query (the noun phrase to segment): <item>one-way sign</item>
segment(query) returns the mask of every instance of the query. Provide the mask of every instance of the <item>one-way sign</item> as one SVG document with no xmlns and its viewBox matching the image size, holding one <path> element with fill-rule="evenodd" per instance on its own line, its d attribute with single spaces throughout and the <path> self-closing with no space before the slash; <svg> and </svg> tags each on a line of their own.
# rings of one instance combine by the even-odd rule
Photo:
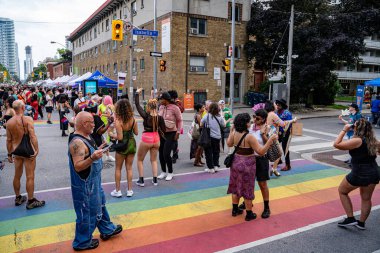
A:
<svg viewBox="0 0 380 253">
<path fill-rule="evenodd" d="M 145 30 L 137 29 L 133 29 L 132 32 L 133 35 L 141 36 L 145 36 L 156 37 L 158 36 L 158 31 L 152 30 Z"/>
<path fill-rule="evenodd" d="M 155 57 L 162 57 L 162 53 L 160 52 L 150 52 L 150 56 Z"/>
</svg>

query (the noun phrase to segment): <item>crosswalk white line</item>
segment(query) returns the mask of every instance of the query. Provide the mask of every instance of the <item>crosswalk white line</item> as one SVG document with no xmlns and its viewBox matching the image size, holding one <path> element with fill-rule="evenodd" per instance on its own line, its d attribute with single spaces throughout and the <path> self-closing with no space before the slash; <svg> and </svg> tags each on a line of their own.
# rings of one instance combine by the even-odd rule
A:
<svg viewBox="0 0 380 253">
<path fill-rule="evenodd" d="M 292 137 L 291 142 L 291 143 L 295 143 L 307 141 L 317 140 L 320 139 L 315 137 L 309 136 L 305 136 L 306 135 L 302 136 L 296 136 Z"/>
<path fill-rule="evenodd" d="M 314 133 L 316 134 L 328 136 L 337 138 L 335 137 L 337 137 L 337 134 L 335 134 L 324 132 L 314 130 L 310 129 L 303 128 L 303 131 L 308 132 Z"/>
<path fill-rule="evenodd" d="M 324 148 L 332 148 L 333 146 L 333 142 L 323 142 L 319 143 L 307 144 L 302 145 L 298 145 L 292 146 L 291 144 L 289 150 L 292 152 L 296 152 L 308 150 Z"/>
</svg>

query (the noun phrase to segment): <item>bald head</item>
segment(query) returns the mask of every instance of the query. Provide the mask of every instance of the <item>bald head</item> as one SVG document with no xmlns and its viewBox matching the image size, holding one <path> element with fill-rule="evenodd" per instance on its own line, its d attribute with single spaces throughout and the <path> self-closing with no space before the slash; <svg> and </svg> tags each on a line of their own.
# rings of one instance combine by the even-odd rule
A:
<svg viewBox="0 0 380 253">
<path fill-rule="evenodd" d="M 15 100 L 12 104 L 13 109 L 17 112 L 23 112 L 25 107 L 25 105 L 23 101 L 21 100 Z"/>
</svg>

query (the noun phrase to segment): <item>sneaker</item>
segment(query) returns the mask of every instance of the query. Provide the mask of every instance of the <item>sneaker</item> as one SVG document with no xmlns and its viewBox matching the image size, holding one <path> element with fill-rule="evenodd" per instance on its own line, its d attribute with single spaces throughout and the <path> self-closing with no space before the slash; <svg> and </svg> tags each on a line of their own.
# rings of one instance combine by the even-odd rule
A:
<svg viewBox="0 0 380 253">
<path fill-rule="evenodd" d="M 107 156 L 106 161 L 113 162 L 115 162 L 115 158 L 111 156 Z"/>
<path fill-rule="evenodd" d="M 210 170 L 211 169 L 207 168 L 203 170 L 207 173 L 210 173 Z"/>
<path fill-rule="evenodd" d="M 15 200 L 15 206 L 19 206 L 23 204 L 27 199 L 27 197 L 25 196 L 20 195 L 16 197 Z"/>
<path fill-rule="evenodd" d="M 26 210 L 27 209 L 29 210 L 34 208 L 43 207 L 45 205 L 45 201 L 40 201 L 35 198 L 31 199 L 33 200 L 28 200 L 28 202 L 26 206 Z"/>
<path fill-rule="evenodd" d="M 100 234 L 100 238 L 104 241 L 105 241 L 118 234 L 122 232 L 123 228 L 122 229 L 122 225 L 117 225 L 116 229 L 111 234 L 107 235 Z"/>
<path fill-rule="evenodd" d="M 134 190 L 127 190 L 127 192 L 126 196 L 128 197 L 132 197 L 134 192 L 132 191 Z"/>
<path fill-rule="evenodd" d="M 117 189 L 114 190 L 109 194 L 113 197 L 117 197 L 118 198 L 122 197 L 122 194 L 120 190 L 118 191 L 115 190 Z"/>
<path fill-rule="evenodd" d="M 216 172 L 215 169 L 211 169 L 210 168 L 209 173 L 214 174 Z"/>
<path fill-rule="evenodd" d="M 173 173 L 168 173 L 165 179 L 167 181 L 171 181 L 173 178 Z"/>
<path fill-rule="evenodd" d="M 168 173 L 163 172 L 156 178 L 161 179 L 162 179 L 166 178 L 167 174 Z"/>
<path fill-rule="evenodd" d="M 50 121 L 47 121 L 47 124 L 54 124 Z"/>
<path fill-rule="evenodd" d="M 363 230 L 367 229 L 365 227 L 365 222 L 357 221 L 357 224 L 355 225 L 358 229 Z"/>
<path fill-rule="evenodd" d="M 217 172 L 221 169 L 220 168 L 219 166 L 215 166 L 214 169 L 215 172 Z"/>
<path fill-rule="evenodd" d="M 153 177 L 152 182 L 154 186 L 157 186 L 158 184 L 157 177 Z"/>
<path fill-rule="evenodd" d="M 94 249 L 98 247 L 99 245 L 99 240 L 97 239 L 92 239 L 90 246 L 89 246 L 85 248 L 73 248 L 75 252 L 76 251 L 81 251 Z"/>
<path fill-rule="evenodd" d="M 136 181 L 136 185 L 141 186 L 139 187 L 144 187 L 145 185 L 143 181 L 139 179 L 140 180 Z"/>
<path fill-rule="evenodd" d="M 337 225 L 340 227 L 346 227 L 356 225 L 358 224 L 357 220 L 353 217 L 347 217 L 349 218 L 345 218 L 341 223 L 340 221 Z"/>
</svg>

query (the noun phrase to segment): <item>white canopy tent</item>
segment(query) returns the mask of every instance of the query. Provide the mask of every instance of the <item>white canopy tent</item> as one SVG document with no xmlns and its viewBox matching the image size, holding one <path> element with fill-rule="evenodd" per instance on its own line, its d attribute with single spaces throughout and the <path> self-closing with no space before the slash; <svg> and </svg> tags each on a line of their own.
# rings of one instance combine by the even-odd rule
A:
<svg viewBox="0 0 380 253">
<path fill-rule="evenodd" d="M 71 86 L 74 86 L 78 83 L 82 81 L 87 79 L 87 78 L 91 77 L 92 73 L 90 72 L 88 72 L 84 74 L 76 79 L 69 81 L 69 83 L 67 83 Z"/>
</svg>

